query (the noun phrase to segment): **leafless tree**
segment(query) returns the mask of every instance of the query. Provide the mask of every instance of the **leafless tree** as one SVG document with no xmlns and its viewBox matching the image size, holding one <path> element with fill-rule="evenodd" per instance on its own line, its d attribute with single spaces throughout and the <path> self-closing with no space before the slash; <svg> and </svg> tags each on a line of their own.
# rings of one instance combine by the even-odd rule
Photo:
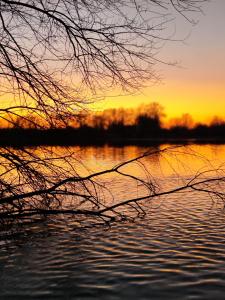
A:
<svg viewBox="0 0 225 300">
<path fill-rule="evenodd" d="M 1 95 L 12 100 L 1 107 L 1 118 L 13 122 L 15 116 L 38 115 L 42 120 L 39 126 L 56 126 L 58 119 L 67 121 L 71 114 L 78 114 L 79 110 L 84 108 L 85 103 L 93 100 L 95 92 L 113 86 L 125 88 L 138 88 L 145 78 L 153 80 L 158 77 L 154 71 L 154 66 L 158 60 L 157 54 L 162 41 L 170 39 L 170 33 L 166 31 L 173 12 L 178 12 L 188 17 L 189 13 L 201 11 L 201 4 L 207 0 L 142 0 L 138 1 L 132 0 L 125 1 L 121 0 L 112 1 L 102 0 L 89 1 L 55 0 L 29 0 L 19 1 L 1 0 L 0 5 L 0 89 Z M 89 93 L 83 92 L 89 88 Z"/>
<path fill-rule="evenodd" d="M 118 87 L 123 89 L 138 88 L 144 80 L 154 80 L 158 78 L 153 68 L 159 61 L 157 54 L 163 42 L 172 38 L 167 26 L 177 12 L 188 20 L 192 22 L 191 16 L 197 12 L 201 12 L 201 5 L 208 0 L 95 0 L 91 1 L 79 0 L 0 0 L 0 97 L 1 101 L 0 119 L 12 124 L 19 118 L 40 128 L 53 128 L 77 116 L 85 109 L 87 103 L 94 100 L 99 91 L 104 92 L 107 88 Z M 143 199 L 159 196 L 173 191 L 160 192 L 148 172 L 145 180 L 131 174 L 123 173 L 122 169 L 125 165 L 140 161 L 151 153 L 146 153 L 139 157 L 108 170 L 83 176 L 78 170 L 76 157 L 68 150 L 65 156 L 49 148 L 33 150 L 29 149 L 14 149 L 5 147 L 0 150 L 1 161 L 0 188 L 0 217 L 5 220 L 38 214 L 47 215 L 61 212 L 82 215 L 98 216 L 109 221 L 119 214 L 116 209 L 122 205 L 128 205 L 138 212 L 144 213 L 140 203 Z M 147 193 L 139 199 L 131 199 L 107 206 L 103 200 L 107 189 L 98 178 L 110 174 L 115 174 L 137 182 L 145 188 Z M 203 189 L 204 181 L 195 182 L 199 177 L 174 191 L 184 189 Z M 222 193 L 216 195 L 223 197 Z"/>
</svg>

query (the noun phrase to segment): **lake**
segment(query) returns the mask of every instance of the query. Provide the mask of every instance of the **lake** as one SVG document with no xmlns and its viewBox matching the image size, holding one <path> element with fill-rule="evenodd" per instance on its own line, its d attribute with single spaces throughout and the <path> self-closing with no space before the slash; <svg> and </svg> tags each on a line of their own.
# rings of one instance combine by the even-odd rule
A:
<svg viewBox="0 0 225 300">
<path fill-rule="evenodd" d="M 225 214 L 222 201 L 212 200 L 207 194 L 187 191 L 148 201 L 144 204 L 147 213 L 144 218 L 138 218 L 133 222 L 116 222 L 110 226 L 92 226 L 80 228 L 74 218 L 67 216 L 52 217 L 41 223 L 34 224 L 20 233 L 0 240 L 0 299 L 137 299 L 224 299 L 225 287 Z M 225 161 L 225 145 L 192 145 L 164 155 L 153 155 L 145 160 L 146 166 L 160 186 L 167 188 L 180 185 L 185 180 L 195 175 L 197 171 L 222 166 Z M 118 147 L 74 147 L 74 150 L 91 170 L 101 170 L 145 152 L 147 148 L 133 146 Z M 139 195 L 141 191 L 138 186 L 132 185 L 127 180 L 118 181 L 108 178 L 111 188 L 114 193 L 115 201 Z M 140 171 L 138 166 L 130 170 L 136 174 Z M 168 146 L 162 144 L 161 149 Z"/>
</svg>

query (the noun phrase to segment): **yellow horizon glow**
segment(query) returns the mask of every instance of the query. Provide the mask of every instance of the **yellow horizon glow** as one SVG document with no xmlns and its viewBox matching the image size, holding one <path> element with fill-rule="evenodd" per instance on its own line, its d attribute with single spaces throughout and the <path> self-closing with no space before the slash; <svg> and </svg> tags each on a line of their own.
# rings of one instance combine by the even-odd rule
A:
<svg viewBox="0 0 225 300">
<path fill-rule="evenodd" d="M 142 104 L 147 104 L 152 102 L 156 102 L 164 107 L 166 116 L 165 123 L 174 118 L 178 118 L 187 113 L 191 115 L 195 123 L 203 123 L 207 124 L 216 116 L 224 120 L 225 120 L 225 87 L 219 82 L 210 85 L 206 83 L 198 82 L 180 82 L 175 80 L 173 81 L 168 81 L 163 84 L 159 84 L 146 88 L 141 92 L 134 95 L 121 95 L 107 96 L 104 101 L 98 102 L 94 105 L 95 110 L 104 111 L 102 110 L 113 108 L 132 108 L 134 109 Z"/>
<path fill-rule="evenodd" d="M 195 28 L 186 20 L 180 16 L 177 21 L 174 30 L 176 33 L 175 38 L 181 39 L 180 42 L 176 41 L 167 43 L 164 48 L 160 49 L 159 61 L 163 61 L 172 62 L 177 60 L 180 61 L 179 68 L 164 64 L 159 63 L 155 66 L 157 74 L 163 74 L 164 78 L 163 82 L 153 86 L 151 82 L 145 83 L 146 88 L 134 94 L 122 95 L 121 93 L 114 90 L 108 92 L 103 101 L 98 101 L 89 106 L 95 111 L 101 111 L 111 108 L 135 108 L 141 105 L 156 102 L 164 107 L 166 116 L 165 123 L 168 123 L 169 119 L 179 118 L 184 114 L 190 114 L 195 123 L 204 123 L 208 124 L 215 116 L 225 120 L 225 61 L 224 57 L 225 49 L 225 20 L 224 16 L 225 6 L 225 1 L 215 0 L 204 6 L 204 15 L 199 15 L 199 22 Z M 13 94 L 0 95 L 1 109 L 16 105 Z M 90 95 L 95 101 L 95 95 Z M 183 40 L 187 35 L 188 39 Z M 157 69 L 162 68 L 162 70 Z"/>
<path fill-rule="evenodd" d="M 109 108 L 134 108 L 143 103 L 157 102 L 165 108 L 165 112 L 167 116 L 166 120 L 173 118 L 178 118 L 187 113 L 191 115 L 195 122 L 209 123 L 215 115 L 224 120 L 225 120 L 225 61 L 224 57 L 225 49 L 225 20 L 224 15 L 225 5 L 225 1 L 216 0 L 208 3 L 204 8 L 204 15 L 201 16 L 197 25 L 192 29 L 182 18 L 178 20 L 176 31 L 178 36 L 184 37 L 191 33 L 189 37 L 182 43 L 176 42 L 167 44 L 161 51 L 160 57 L 164 61 L 171 62 L 178 60 L 179 68 L 165 65 L 157 66 L 158 69 L 161 68 L 158 73 L 163 75 L 164 79 L 162 84 L 153 85 L 151 84 L 138 94 L 122 96 L 122 95 L 111 97 L 108 95 L 105 101 L 96 104 L 95 108 L 101 110 Z"/>
</svg>

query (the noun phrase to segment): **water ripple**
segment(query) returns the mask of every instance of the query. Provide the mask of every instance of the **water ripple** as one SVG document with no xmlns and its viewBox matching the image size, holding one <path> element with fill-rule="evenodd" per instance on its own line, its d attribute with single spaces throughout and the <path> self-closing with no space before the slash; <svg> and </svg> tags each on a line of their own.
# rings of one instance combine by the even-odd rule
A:
<svg viewBox="0 0 225 300">
<path fill-rule="evenodd" d="M 225 287 L 225 217 L 224 212 L 216 207 L 212 208 L 211 202 L 204 195 L 184 194 L 169 197 L 162 202 L 155 201 L 152 205 L 146 218 L 133 223 L 126 223 L 116 224 L 109 228 L 91 228 L 87 230 L 76 230 L 73 222 L 63 220 L 58 222 L 47 221 L 41 225 L 33 228 L 34 234 L 16 238 L 13 240 L 1 241 L 0 256 L 0 299 L 105 299 L 109 300 L 128 299 L 182 299 L 186 300 L 195 299 L 224 299 Z"/>
</svg>

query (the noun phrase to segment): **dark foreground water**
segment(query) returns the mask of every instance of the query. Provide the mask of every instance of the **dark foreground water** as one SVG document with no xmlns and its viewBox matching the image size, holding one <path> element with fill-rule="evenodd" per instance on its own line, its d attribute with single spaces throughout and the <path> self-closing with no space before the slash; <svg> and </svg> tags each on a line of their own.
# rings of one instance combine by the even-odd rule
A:
<svg viewBox="0 0 225 300">
<path fill-rule="evenodd" d="M 75 222 L 65 217 L 58 217 L 56 221 L 50 220 L 40 224 L 33 225 L 27 233 L 0 242 L 0 299 L 165 299 L 225 299 L 225 213 L 221 203 L 213 202 L 204 194 L 193 193 L 182 193 L 163 199 L 153 201 L 149 206 L 147 216 L 133 223 L 124 223 L 114 224 L 111 228 L 105 227 L 94 227 L 78 230 Z M 213 155 L 223 160 L 225 146 L 217 146 L 217 152 L 213 147 Z M 116 160 L 122 155 L 116 152 L 118 156 L 110 156 Z M 129 189 L 124 183 L 124 192 Z M 168 182 L 173 179 L 168 176 Z M 102 160 L 106 159 L 99 154 Z"/>
</svg>

